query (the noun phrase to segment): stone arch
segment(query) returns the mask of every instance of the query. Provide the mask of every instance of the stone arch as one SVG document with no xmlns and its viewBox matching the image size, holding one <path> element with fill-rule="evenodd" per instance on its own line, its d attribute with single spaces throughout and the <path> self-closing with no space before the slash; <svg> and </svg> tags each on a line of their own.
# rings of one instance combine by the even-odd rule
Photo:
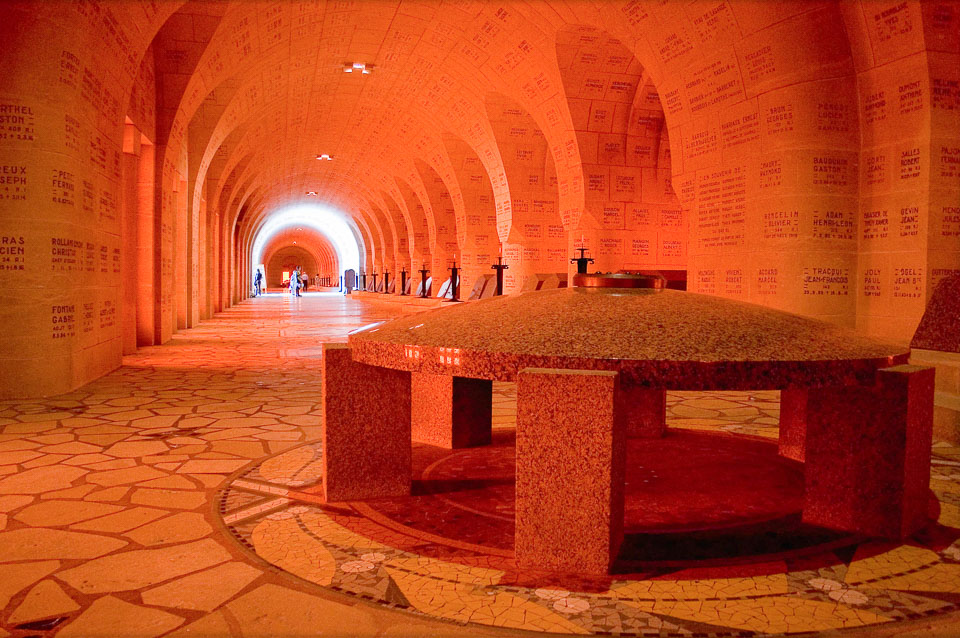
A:
<svg viewBox="0 0 960 638">
<path fill-rule="evenodd" d="M 326 237 L 312 229 L 293 227 L 274 235 L 264 248 L 262 262 L 267 268 L 267 285 L 273 287 L 279 285 L 276 279 L 276 269 L 271 270 L 271 263 L 279 255 L 292 257 L 296 254 L 309 256 L 309 261 L 304 261 L 300 264 L 307 268 L 306 273 L 310 278 L 311 286 L 313 285 L 315 276 L 319 275 L 334 281 L 339 281 L 339 266 L 335 250 Z"/>
<path fill-rule="evenodd" d="M 457 238 L 457 221 L 452 199 L 443 179 L 431 166 L 422 161 L 417 161 L 416 166 L 433 214 L 433 235 L 431 242 L 432 270 L 441 281 L 447 278 L 447 269 L 455 257 L 459 266 L 462 262 L 462 254 Z"/>
<path fill-rule="evenodd" d="M 632 53 L 617 39 L 594 27 L 572 24 L 557 33 L 558 64 L 578 141 L 584 184 L 584 210 L 576 227 L 571 229 L 568 245 L 570 254 L 577 247 L 587 247 L 595 261 L 593 268 L 604 272 L 625 269 L 685 270 L 686 266 L 687 220 L 672 189 L 670 166 L 661 167 L 662 143 L 665 139 L 665 119 L 656 89 Z"/>
<path fill-rule="evenodd" d="M 751 5 L 726 4 L 710 16 L 707 7 L 693 4 L 674 14 L 652 7 L 622 12 L 610 6 L 599 6 L 592 19 L 628 44 L 659 90 L 672 145 L 673 186 L 690 218 L 689 253 L 689 288 L 693 291 L 752 301 L 849 325 L 855 325 L 854 282 L 857 276 L 857 236 L 849 229 L 856 221 L 858 184 L 857 155 L 859 123 L 856 111 L 856 79 L 843 17 L 837 5 Z M 841 112 L 844 123 L 839 131 L 831 114 Z M 818 169 L 825 166 L 836 167 L 832 178 Z M 828 219 L 840 220 L 831 231 Z"/>
<path fill-rule="evenodd" d="M 504 161 L 504 167 L 509 185 L 511 218 L 510 232 L 504 244 L 504 259 L 510 266 L 504 277 L 504 288 L 507 293 L 520 290 L 526 279 L 540 273 L 555 273 L 567 271 L 566 231 L 560 218 L 558 184 L 553 159 L 542 131 L 527 111 L 520 105 L 506 96 L 491 93 L 487 101 L 487 111 Z"/>
<path fill-rule="evenodd" d="M 284 286 L 283 272 L 292 272 L 299 267 L 303 267 L 308 273 L 319 269 L 316 255 L 305 249 L 297 246 L 286 246 L 270 253 L 268 258 L 264 260 L 266 288 L 280 288 Z"/>
<path fill-rule="evenodd" d="M 391 251 L 409 262 L 413 223 L 396 179 L 406 180 L 421 203 L 433 198 L 411 182 L 410 168 L 422 160 L 442 177 L 458 218 L 458 244 L 469 238 L 470 216 L 438 138 L 453 133 L 471 150 L 488 174 L 499 234 L 514 251 L 523 232 L 512 204 L 524 185 L 508 179 L 520 166 L 488 117 L 488 94 L 506 94 L 537 124 L 556 172 L 557 214 L 564 232 L 579 225 L 585 207 L 583 164 L 593 153 L 579 138 L 563 75 L 570 69 L 556 45 L 571 29 L 591 28 L 617 39 L 644 68 L 638 91 L 657 93 L 664 115 L 655 170 L 671 166 L 672 186 L 690 223 L 688 242 L 691 289 L 795 311 L 857 327 L 863 332 L 903 341 L 909 336 L 931 289 L 942 277 L 960 269 L 956 205 L 960 192 L 953 159 L 960 148 L 956 89 L 960 65 L 956 10 L 944 3 L 685 3 L 531 3 L 508 5 L 435 5 L 416 16 L 402 6 L 396 20 L 383 20 L 373 4 L 229 2 L 101 3 L 96 14 L 85 4 L 3 3 L 0 29 L 6 57 L 0 92 L 35 125 L 33 133 L 1 142 L 13 165 L 28 171 L 28 190 L 5 204 L 1 232 L 24 241 L 28 270 L 3 273 L 2 288 L 19 299 L 10 316 L 30 322 L 3 336 L 4 369 L 26 393 L 47 393 L 76 386 L 120 364 L 119 326 L 79 324 L 54 338 L 52 310 L 30 302 L 26 290 L 47 289 L 54 306 L 117 313 L 124 282 L 129 168 L 136 154 L 131 125 L 149 140 L 146 151 L 155 153 L 152 193 L 155 234 L 144 247 L 154 272 L 136 272 L 155 322 L 144 330 L 160 343 L 182 324 L 244 298 L 250 232 L 261 215 L 322 179 L 315 189 L 354 214 L 354 229 L 372 264 Z M 361 77 L 342 73 L 344 50 L 368 56 L 390 73 Z M 329 168 L 305 167 L 318 144 L 342 144 L 344 162 Z M 41 248 L 55 240 L 79 243 L 62 247 L 76 270 L 56 271 Z M 36 185 L 56 170 L 71 186 L 54 199 Z M 329 25 L 334 15 L 341 29 L 318 45 L 317 25 Z M 308 103 L 311 95 L 333 97 L 301 109 L 283 106 Z M 97 264 L 106 248 L 106 272 Z M 635 96 L 633 114 L 645 108 Z"/>
<path fill-rule="evenodd" d="M 458 182 L 465 212 L 464 224 L 458 224 L 459 243 L 462 255 L 464 294 L 469 294 L 468 290 L 479 277 L 490 273 L 490 266 L 499 254 L 500 244 L 497 232 L 497 212 L 494 194 L 489 177 L 483 164 L 467 143 L 457 137 L 447 134 L 444 139 L 445 146 Z"/>
</svg>

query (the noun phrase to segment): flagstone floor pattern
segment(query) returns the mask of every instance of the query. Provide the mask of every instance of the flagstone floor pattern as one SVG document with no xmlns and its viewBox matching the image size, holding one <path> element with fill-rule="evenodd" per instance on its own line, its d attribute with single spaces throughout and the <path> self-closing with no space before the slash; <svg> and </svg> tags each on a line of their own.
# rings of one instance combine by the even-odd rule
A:
<svg viewBox="0 0 960 638">
<path fill-rule="evenodd" d="M 509 572 L 510 551 L 413 531 L 366 504 L 319 505 L 297 490 L 319 479 L 320 393 L 320 342 L 344 339 L 348 330 L 381 318 L 388 310 L 335 296 L 308 295 L 298 300 L 272 295 L 244 303 L 174 337 L 170 343 L 126 357 L 122 368 L 72 393 L 42 400 L 0 402 L 0 638 L 123 636 L 504 636 L 527 630 L 566 633 L 608 632 L 695 636 L 813 631 L 866 626 L 848 635 L 952 635 L 960 593 L 960 449 L 938 442 L 931 486 L 939 499 L 938 526 L 905 544 L 864 542 L 818 555 L 735 566 L 672 568 L 565 589 L 557 575 Z M 670 426 L 776 438 L 777 394 L 669 395 Z M 510 385 L 495 387 L 494 421 L 500 436 L 512 430 L 515 401 Z"/>
<path fill-rule="evenodd" d="M 232 534 L 266 561 L 308 581 L 388 605 L 457 621 L 545 632 L 723 636 L 808 632 L 888 623 L 954 611 L 960 599 L 960 530 L 954 501 L 960 485 L 948 457 L 938 457 L 933 483 L 941 500 L 940 524 L 915 542 L 902 545 L 834 536 L 804 552 L 793 551 L 702 565 L 689 561 L 630 575 L 590 580 L 550 573 L 518 573 L 509 547 L 504 547 L 493 518 L 512 531 L 512 501 L 494 493 L 498 488 L 474 483 L 461 488 L 475 507 L 459 504 L 468 521 L 456 522 L 457 511 L 419 497 L 405 506 L 383 501 L 318 507 L 316 498 L 297 489 L 320 480 L 315 468 L 323 449 L 315 442 L 278 455 L 237 477 L 222 495 L 222 511 Z M 736 433 L 776 440 L 777 393 L 670 393 L 669 425 L 676 430 Z M 512 432 L 515 400 L 512 384 L 495 385 L 495 440 Z M 461 457 L 478 451 L 445 452 L 426 446 L 415 446 L 415 467 L 435 468 L 445 458 L 468 465 Z M 443 512 L 446 526 L 458 533 L 444 535 L 431 527 L 431 507 Z M 500 515 L 475 492 L 486 493 L 496 505 L 505 506 Z"/>
</svg>

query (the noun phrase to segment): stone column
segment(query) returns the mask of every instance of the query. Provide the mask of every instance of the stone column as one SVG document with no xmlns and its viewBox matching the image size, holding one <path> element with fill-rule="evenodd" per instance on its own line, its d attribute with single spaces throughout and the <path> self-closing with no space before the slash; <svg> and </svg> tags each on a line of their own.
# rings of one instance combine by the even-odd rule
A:
<svg viewBox="0 0 960 638">
<path fill-rule="evenodd" d="M 518 407 L 516 457 L 516 518 L 515 551 L 520 568 L 552 569 L 591 574 L 608 574 L 623 540 L 625 448 L 625 421 L 618 401 L 619 381 L 617 372 L 583 371 L 527 368 L 518 375 Z"/>
<path fill-rule="evenodd" d="M 124 246 L 135 246 L 137 242 L 138 187 L 141 144 L 141 133 L 134 125 L 125 123 L 122 145 L 120 212 L 121 239 Z M 137 256 L 134 250 L 123 250 L 120 254 L 120 317 L 122 353 L 126 355 L 135 353 L 137 348 Z"/>
<path fill-rule="evenodd" d="M 811 390 L 807 407 L 804 522 L 866 535 L 897 539 L 907 538 L 927 523 L 934 384 L 934 369 L 901 365 L 880 370 L 873 387 L 837 387 Z"/>
<path fill-rule="evenodd" d="M 420 373 L 412 373 L 411 384 L 411 405 L 412 437 L 414 441 L 451 449 L 488 445 L 491 441 L 492 425 L 492 381 L 451 376 Z"/>
<path fill-rule="evenodd" d="M 805 387 L 781 390 L 779 433 L 779 454 L 783 457 L 803 462 L 805 458 L 805 449 L 808 391 Z"/>
<path fill-rule="evenodd" d="M 322 492 L 327 501 L 345 501 L 409 495 L 411 482 L 410 373 L 353 362 L 348 344 L 323 344 L 323 374 L 322 387 L 324 420 L 322 429 L 323 469 Z M 355 392 L 357 388 L 369 389 L 371 393 Z"/>
<path fill-rule="evenodd" d="M 142 143 L 138 179 L 138 200 L 136 226 L 137 296 L 136 312 L 137 316 L 137 346 L 148 346 L 159 343 L 157 323 L 160 305 L 156 300 L 156 291 L 160 289 L 157 283 L 159 275 L 157 267 L 159 260 L 157 255 L 160 248 L 155 211 L 156 202 L 155 193 L 155 145 Z"/>
<path fill-rule="evenodd" d="M 666 391 L 663 389 L 634 386 L 621 386 L 618 396 L 618 401 L 626 420 L 626 433 L 629 438 L 659 438 L 663 436 L 666 430 Z"/>
</svg>

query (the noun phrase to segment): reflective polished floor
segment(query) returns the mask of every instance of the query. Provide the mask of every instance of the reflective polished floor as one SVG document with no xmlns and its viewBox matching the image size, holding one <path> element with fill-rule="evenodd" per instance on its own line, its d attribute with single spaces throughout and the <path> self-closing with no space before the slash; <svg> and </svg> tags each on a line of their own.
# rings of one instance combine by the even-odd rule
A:
<svg viewBox="0 0 960 638">
<path fill-rule="evenodd" d="M 317 480 L 321 418 L 320 343 L 344 340 L 347 332 L 394 312 L 339 296 L 308 294 L 298 300 L 279 294 L 249 300 L 161 345 L 125 358 L 123 368 L 75 392 L 41 401 L 0 403 L 0 638 L 7 636 L 514 636 L 534 632 L 668 636 L 734 636 L 809 632 L 849 636 L 960 636 L 960 449 L 935 443 L 931 511 L 938 519 L 923 533 L 903 544 L 807 533 L 787 523 L 796 508 L 795 468 L 776 462 L 774 445 L 779 405 L 777 393 L 670 394 L 668 422 L 673 432 L 661 445 L 671 464 L 635 452 L 634 493 L 643 492 L 645 482 L 670 484 L 672 490 L 652 515 L 635 507 L 621 572 L 600 583 L 552 574 L 519 573 L 512 564 L 512 443 L 515 403 L 512 385 L 495 387 L 495 443 L 490 448 L 451 452 L 415 445 L 415 492 L 409 501 L 322 505 L 299 496 L 298 488 Z M 674 502 L 697 503 L 695 520 L 678 518 Z M 711 459 L 711 449 L 722 450 L 726 465 Z M 370 400 L 388 400 L 369 387 Z"/>
</svg>

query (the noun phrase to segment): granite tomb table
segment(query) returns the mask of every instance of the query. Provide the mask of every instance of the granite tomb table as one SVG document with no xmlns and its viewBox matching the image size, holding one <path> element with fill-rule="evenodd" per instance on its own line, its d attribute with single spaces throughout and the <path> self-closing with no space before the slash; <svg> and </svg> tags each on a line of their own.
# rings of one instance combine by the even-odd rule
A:
<svg viewBox="0 0 960 638">
<path fill-rule="evenodd" d="M 804 522 L 871 536 L 902 539 L 926 525 L 933 400 L 933 369 L 906 365 L 910 349 L 869 339 L 835 325 L 747 303 L 655 287 L 628 276 L 577 276 L 574 288 L 524 293 L 456 305 L 368 326 L 350 334 L 348 343 L 324 345 L 323 498 L 332 502 L 409 495 L 411 440 L 454 448 L 490 442 L 492 380 L 517 382 L 516 505 L 515 553 L 519 566 L 598 574 L 608 573 L 623 539 L 625 438 L 656 437 L 664 432 L 666 390 L 781 390 L 780 454 L 805 463 Z M 358 387 L 377 387 L 378 400 L 355 391 Z"/>
</svg>

